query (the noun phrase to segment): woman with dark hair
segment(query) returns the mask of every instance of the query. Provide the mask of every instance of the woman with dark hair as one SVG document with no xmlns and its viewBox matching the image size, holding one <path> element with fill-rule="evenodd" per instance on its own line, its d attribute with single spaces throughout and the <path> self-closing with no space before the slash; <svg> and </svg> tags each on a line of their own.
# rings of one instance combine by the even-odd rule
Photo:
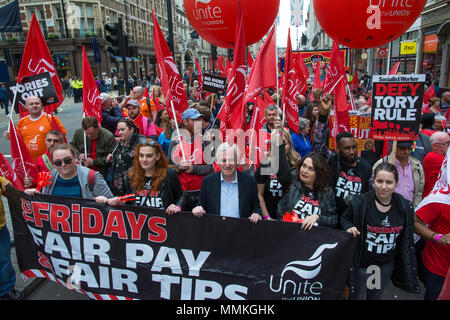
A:
<svg viewBox="0 0 450 320">
<path fill-rule="evenodd" d="M 280 221 L 285 213 L 296 213 L 302 221 L 302 229 L 309 230 L 316 224 L 331 227 L 335 227 L 337 222 L 335 199 L 333 191 L 329 186 L 330 168 L 325 158 L 316 152 L 312 152 L 300 160 L 295 167 L 296 171 L 295 177 L 288 190 L 279 202 L 277 213 Z"/>
<path fill-rule="evenodd" d="M 135 152 L 136 144 L 147 142 L 147 138 L 139 133 L 139 129 L 132 119 L 124 118 L 117 123 L 117 129 L 120 140 L 113 152 L 107 156 L 107 162 L 111 163 L 110 172 L 110 177 L 111 179 L 110 186 L 112 193 L 116 196 L 120 196 L 125 194 L 124 181 L 133 163 Z"/>
<path fill-rule="evenodd" d="M 181 211 L 182 194 L 183 194 L 180 181 L 174 168 L 170 168 L 160 145 L 154 141 L 150 140 L 148 142 L 137 145 L 135 150 L 136 156 L 134 157 L 133 166 L 130 170 L 125 183 L 126 194 L 136 194 L 136 200 L 131 204 L 160 209 L 165 209 L 166 213 L 170 215 Z M 114 205 L 118 203 L 117 198 L 110 200 L 110 204 Z"/>
<path fill-rule="evenodd" d="M 353 266 L 350 271 L 349 277 L 350 293 L 350 299 L 359 300 L 380 300 L 389 280 L 392 279 L 394 285 L 406 291 L 413 293 L 419 293 L 417 278 L 417 266 L 414 247 L 414 210 L 411 202 L 394 192 L 398 181 L 398 172 L 396 166 L 387 162 L 382 162 L 374 169 L 374 186 L 373 190 L 349 199 L 349 205 L 340 218 L 341 228 L 359 238 L 354 253 Z M 379 285 L 368 289 L 368 279 L 373 273 L 374 268 L 379 271 Z"/>
<path fill-rule="evenodd" d="M 160 134 L 158 138 L 158 142 L 161 146 L 163 150 L 166 157 L 168 156 L 168 152 L 170 144 L 172 140 L 172 134 L 176 127 L 175 126 L 174 120 L 169 117 L 167 112 L 164 108 L 164 110 L 160 110 L 157 115 L 156 125 L 163 130 Z"/>
<path fill-rule="evenodd" d="M 312 140 L 316 122 L 319 116 L 319 106 L 317 102 L 312 102 L 307 105 L 307 106 L 302 118 L 309 120 L 310 129 L 309 132 L 309 136 L 311 142 Z"/>
</svg>

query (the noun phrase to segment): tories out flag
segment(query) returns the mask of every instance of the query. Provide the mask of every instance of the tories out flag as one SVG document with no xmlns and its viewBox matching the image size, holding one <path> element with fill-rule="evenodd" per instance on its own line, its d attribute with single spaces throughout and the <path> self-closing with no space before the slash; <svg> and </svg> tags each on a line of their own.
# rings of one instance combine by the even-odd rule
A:
<svg viewBox="0 0 450 320">
<path fill-rule="evenodd" d="M 62 86 L 57 73 L 49 50 L 47 46 L 38 22 L 34 14 L 33 13 L 26 41 L 21 66 L 17 78 L 17 82 L 21 83 L 24 77 L 28 77 L 46 72 L 50 74 L 53 85 L 57 94 L 58 99 L 55 103 L 45 106 L 45 110 L 47 113 L 51 113 L 57 109 L 64 99 Z M 21 106 L 20 112 L 20 116 L 26 116 L 29 112 Z"/>
<path fill-rule="evenodd" d="M 392 68 L 389 72 L 388 75 L 396 75 L 398 72 L 401 62 L 401 60 L 397 62 Z"/>
<path fill-rule="evenodd" d="M 182 80 L 177 68 L 171 52 L 169 48 L 159 25 L 157 21 L 153 10 L 152 9 L 153 22 L 154 26 L 153 29 L 154 45 L 159 75 L 160 75 L 162 91 L 166 102 L 166 106 L 170 111 L 172 107 L 176 116 L 177 121 L 181 123 L 182 114 L 188 107 L 188 103 L 186 93 L 183 86 Z M 173 118 L 173 112 L 169 112 L 170 117 Z"/>
<path fill-rule="evenodd" d="M 296 65 L 293 59 L 291 42 L 290 35 L 290 28 L 288 34 L 286 54 L 285 69 L 284 68 L 285 79 L 283 89 L 282 104 L 283 110 L 285 114 L 289 128 L 295 132 L 299 134 L 299 112 L 297 103 L 298 87 L 298 79 L 296 71 Z"/>
<path fill-rule="evenodd" d="M 371 132 L 374 139 L 383 140 L 412 141 L 416 140 L 419 132 L 421 112 L 423 102 L 425 75 L 422 74 L 418 75 L 373 75 L 372 109 Z"/>
<path fill-rule="evenodd" d="M 82 50 L 83 62 L 83 71 L 82 75 L 83 87 L 83 112 L 85 116 L 94 116 L 101 124 L 102 118 L 102 111 L 101 104 L 100 93 L 93 77 L 91 69 L 85 50 L 84 45 Z"/>
<path fill-rule="evenodd" d="M 121 206 L 111 207 L 94 201 L 37 194 L 32 197 L 7 185 L 8 202 L 12 218 L 17 258 L 20 272 L 27 277 L 43 277 L 98 300 L 128 299 L 194 300 L 250 300 L 267 299 L 290 300 L 326 300 L 341 299 L 346 283 L 353 256 L 356 240 L 348 232 L 319 226 L 307 231 L 300 229 L 297 223 L 277 222 L 252 224 L 248 219 L 221 217 L 207 214 L 200 219 L 187 212 L 169 216 L 161 210 L 140 206 Z"/>
<path fill-rule="evenodd" d="M 275 27 L 274 29 L 273 27 L 264 43 L 259 51 L 255 61 L 253 64 L 246 86 L 244 96 L 244 104 L 250 101 L 261 93 L 262 90 L 266 88 L 275 87 L 277 82 L 276 65 L 275 67 L 276 59 Z"/>
<path fill-rule="evenodd" d="M 194 58 L 194 59 L 196 66 L 198 75 L 199 85 L 200 83 L 200 88 L 203 88 L 203 74 L 200 66 L 197 60 L 197 59 Z"/>
</svg>

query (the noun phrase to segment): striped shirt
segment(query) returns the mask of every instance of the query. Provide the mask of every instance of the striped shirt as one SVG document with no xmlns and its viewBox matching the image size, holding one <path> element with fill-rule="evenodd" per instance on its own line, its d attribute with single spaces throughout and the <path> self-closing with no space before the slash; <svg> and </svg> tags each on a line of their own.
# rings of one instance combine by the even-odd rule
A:
<svg viewBox="0 0 450 320">
<path fill-rule="evenodd" d="M 81 189 L 79 181 L 77 176 L 69 180 L 66 180 L 62 179 L 59 175 L 56 182 L 52 192 L 52 195 L 58 196 L 62 196 L 76 198 L 81 198 Z"/>
</svg>

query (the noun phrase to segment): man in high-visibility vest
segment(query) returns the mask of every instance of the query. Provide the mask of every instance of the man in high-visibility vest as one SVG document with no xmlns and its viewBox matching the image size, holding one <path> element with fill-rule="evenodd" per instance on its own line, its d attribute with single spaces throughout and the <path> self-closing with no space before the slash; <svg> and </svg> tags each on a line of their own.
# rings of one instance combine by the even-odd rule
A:
<svg viewBox="0 0 450 320">
<path fill-rule="evenodd" d="M 72 82 L 72 86 L 74 94 L 74 102 L 77 103 L 82 102 L 82 94 L 83 82 L 78 78 L 80 77 L 76 77 Z"/>
</svg>

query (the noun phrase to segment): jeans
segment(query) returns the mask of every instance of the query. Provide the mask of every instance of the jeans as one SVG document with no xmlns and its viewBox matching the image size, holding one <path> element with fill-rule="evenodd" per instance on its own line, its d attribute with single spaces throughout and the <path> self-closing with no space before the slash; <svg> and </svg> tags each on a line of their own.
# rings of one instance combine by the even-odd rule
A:
<svg viewBox="0 0 450 320">
<path fill-rule="evenodd" d="M 11 262 L 10 237 L 6 224 L 0 231 L 0 296 L 4 295 L 10 292 L 15 287 L 16 279 L 16 274 Z"/>
<path fill-rule="evenodd" d="M 394 266 L 394 260 L 388 263 L 379 267 L 380 268 L 379 279 L 376 279 L 377 275 L 376 272 L 368 270 L 362 267 L 356 270 L 352 268 L 349 274 L 349 278 L 350 292 L 349 300 L 381 300 L 385 289 L 387 285 L 391 278 L 393 272 Z M 369 288 L 367 284 L 377 284 L 378 281 L 379 286 L 375 286 L 375 288 Z"/>
<path fill-rule="evenodd" d="M 438 297 L 443 286 L 445 279 L 445 277 L 443 277 L 431 272 L 424 266 L 424 282 L 426 289 L 424 300 L 437 300 Z"/>
</svg>

